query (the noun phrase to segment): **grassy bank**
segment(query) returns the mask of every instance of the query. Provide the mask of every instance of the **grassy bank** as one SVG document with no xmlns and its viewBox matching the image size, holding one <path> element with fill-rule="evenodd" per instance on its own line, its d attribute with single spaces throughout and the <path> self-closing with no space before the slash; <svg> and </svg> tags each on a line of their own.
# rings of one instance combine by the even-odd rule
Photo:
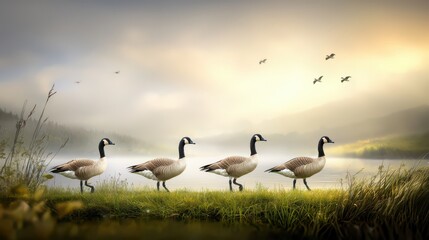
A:
<svg viewBox="0 0 429 240">
<path fill-rule="evenodd" d="M 380 166 L 380 171 L 376 176 L 363 180 L 355 180 L 353 175 L 348 177 L 348 188 L 342 190 L 286 191 L 274 191 L 262 188 L 252 191 L 237 192 L 209 191 L 197 192 L 182 190 L 169 193 L 143 189 L 128 189 L 117 185 L 113 186 L 103 185 L 93 194 L 86 193 L 82 195 L 77 192 L 60 189 L 48 189 L 43 198 L 43 202 L 60 224 L 80 223 L 82 232 L 85 224 L 112 222 L 137 221 L 146 226 L 155 220 L 163 222 L 169 220 L 184 222 L 216 222 L 229 225 L 237 224 L 263 230 L 268 230 L 285 235 L 306 238 L 324 238 L 363 239 L 369 236 L 373 238 L 403 238 L 424 239 L 429 236 L 429 203 L 429 168 L 389 170 L 385 172 Z M 67 215 L 57 206 L 62 203 L 78 203 L 83 206 Z M 14 201 L 14 196 L 2 197 L 2 201 L 5 206 Z M 128 227 L 121 226 L 111 234 L 119 234 Z"/>
</svg>

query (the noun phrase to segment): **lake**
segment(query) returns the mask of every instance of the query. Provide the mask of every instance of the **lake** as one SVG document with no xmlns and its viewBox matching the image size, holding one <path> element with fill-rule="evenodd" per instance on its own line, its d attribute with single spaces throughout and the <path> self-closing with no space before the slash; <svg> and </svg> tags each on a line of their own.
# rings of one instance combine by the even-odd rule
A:
<svg viewBox="0 0 429 240">
<path fill-rule="evenodd" d="M 319 173 L 307 179 L 308 184 L 310 188 L 315 189 L 337 188 L 346 187 L 346 183 L 345 179 L 348 173 L 353 174 L 358 173 L 356 177 L 366 177 L 371 176 L 377 173 L 380 165 L 384 164 L 384 169 L 389 168 L 398 168 L 403 165 L 408 168 L 414 166 L 429 166 L 429 160 L 383 160 L 348 158 L 336 158 L 328 156 L 324 169 Z M 185 189 L 194 191 L 215 190 L 229 190 L 228 178 L 216 174 L 199 171 L 199 167 L 219 160 L 225 156 L 218 156 L 211 157 L 187 156 L 187 167 L 182 174 L 166 182 L 167 187 L 172 191 L 181 189 Z M 126 167 L 153 159 L 153 157 L 145 156 L 111 156 L 107 155 L 108 166 L 106 172 L 99 176 L 90 179 L 89 183 L 94 184 L 96 188 L 102 182 L 114 179 L 127 184 L 127 186 L 139 188 L 148 187 L 156 189 L 156 182 L 136 174 L 129 173 Z M 238 179 L 237 182 L 243 184 L 245 189 L 254 189 L 261 187 L 272 189 L 291 189 L 293 180 L 278 174 L 263 172 L 267 169 L 286 161 L 290 159 L 279 155 L 267 155 L 259 154 L 259 163 L 256 169 L 252 172 Z M 67 178 L 58 174 L 53 174 L 55 178 L 47 182 L 47 185 L 53 187 L 62 187 L 79 189 L 79 181 Z M 62 156 L 57 156 L 47 168 L 68 161 L 73 158 Z M 301 179 L 297 179 L 297 189 L 306 189 Z"/>
</svg>

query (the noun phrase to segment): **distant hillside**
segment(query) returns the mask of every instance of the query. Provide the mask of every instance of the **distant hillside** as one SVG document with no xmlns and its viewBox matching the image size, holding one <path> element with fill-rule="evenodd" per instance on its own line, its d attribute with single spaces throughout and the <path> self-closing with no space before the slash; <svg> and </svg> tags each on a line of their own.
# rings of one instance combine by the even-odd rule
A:
<svg viewBox="0 0 429 240">
<path fill-rule="evenodd" d="M 418 134 L 396 137 L 377 138 L 358 141 L 354 143 L 338 146 L 330 149 L 331 155 L 339 156 L 365 158 L 383 158 L 394 159 L 396 158 L 429 159 L 429 132 L 422 134 Z"/>
<path fill-rule="evenodd" d="M 154 145 L 132 137 L 115 133 L 112 133 L 95 130 L 90 130 L 82 128 L 64 126 L 48 121 L 43 129 L 43 134 L 49 138 L 49 151 L 56 151 L 64 142 L 68 137 L 69 140 L 65 148 L 60 152 L 63 154 L 71 154 L 76 155 L 76 151 L 81 155 L 88 155 L 96 153 L 97 149 L 97 145 L 101 138 L 108 137 L 116 144 L 114 152 L 129 153 L 139 153 L 141 154 L 159 151 L 159 147 L 155 146 Z M 0 109 L 0 139 L 6 139 L 10 144 L 12 141 L 15 134 L 18 116 Z M 36 120 L 30 119 L 27 123 L 24 129 L 23 134 L 24 139 L 30 139 L 36 124 Z"/>
<path fill-rule="evenodd" d="M 310 131 L 291 131 L 287 133 L 283 133 L 271 134 L 260 131 L 268 140 L 267 144 L 261 147 L 261 149 L 267 149 L 268 152 L 272 152 L 292 154 L 313 154 L 317 154 L 317 144 L 320 137 L 326 135 L 332 138 L 336 144 L 328 146 L 326 152 L 329 153 L 329 148 L 335 146 L 353 143 L 361 140 L 365 140 L 369 139 L 418 134 L 429 132 L 429 106 L 421 106 L 414 108 L 407 109 L 379 117 L 367 119 L 346 124 L 337 123 L 332 123 L 330 127 L 317 128 Z M 215 136 L 207 139 L 206 141 L 228 148 L 235 148 L 245 146 L 252 133 L 237 133 L 224 136 Z"/>
<path fill-rule="evenodd" d="M 429 105 L 420 106 L 415 109 L 409 107 L 414 105 L 409 103 L 408 99 L 399 98 L 396 94 L 386 95 L 381 95 L 377 92 L 372 92 L 344 99 L 340 101 L 336 101 L 328 103 L 309 109 L 299 112 L 283 115 L 260 123 L 255 128 L 267 133 L 276 134 L 287 134 L 295 132 L 300 133 L 311 133 L 320 130 L 335 129 L 342 126 L 348 126 L 357 125 L 370 119 L 374 119 L 386 117 L 390 115 L 396 115 L 388 121 L 393 124 L 408 121 L 406 118 L 410 119 L 416 117 L 417 120 L 421 117 L 414 114 L 428 113 Z M 407 112 L 398 111 L 398 109 L 406 109 Z M 415 126 L 417 130 L 422 124 Z"/>
</svg>

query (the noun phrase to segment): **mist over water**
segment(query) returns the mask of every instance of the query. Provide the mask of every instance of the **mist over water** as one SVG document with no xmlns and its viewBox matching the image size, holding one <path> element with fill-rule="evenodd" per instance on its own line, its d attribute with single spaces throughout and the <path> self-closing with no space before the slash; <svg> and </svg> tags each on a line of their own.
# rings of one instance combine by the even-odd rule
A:
<svg viewBox="0 0 429 240">
<path fill-rule="evenodd" d="M 385 169 L 396 169 L 400 167 L 409 168 L 415 166 L 429 166 L 429 160 L 381 160 L 350 158 L 341 158 L 327 157 L 326 165 L 322 171 L 315 175 L 307 179 L 308 184 L 311 189 L 322 189 L 347 187 L 346 177 L 348 173 L 352 175 L 357 173 L 356 177 L 369 177 L 375 175 L 379 170 L 379 166 L 383 165 Z M 228 178 L 216 174 L 200 171 L 199 167 L 219 160 L 227 156 L 219 154 L 213 157 L 203 156 L 186 156 L 187 166 L 184 172 L 178 176 L 167 181 L 166 185 L 171 191 L 182 190 L 202 191 L 206 190 L 225 191 L 229 190 Z M 127 167 L 136 164 L 151 160 L 154 156 L 122 156 L 112 156 L 107 158 L 108 167 L 104 173 L 89 180 L 97 188 L 103 181 L 109 181 L 113 178 L 117 180 L 126 182 L 128 187 L 135 188 L 141 188 L 148 187 L 156 191 L 156 181 L 151 180 L 137 174 L 128 173 Z M 259 154 L 259 162 L 257 168 L 252 172 L 239 178 L 237 182 L 244 185 L 245 190 L 254 190 L 260 187 L 267 188 L 271 190 L 285 189 L 288 190 L 292 189 L 292 183 L 293 179 L 277 174 L 264 172 L 265 170 L 282 163 L 292 158 L 287 158 L 282 155 L 273 155 Z M 79 180 L 69 179 L 58 174 L 54 174 L 54 179 L 47 182 L 47 187 L 64 187 L 79 190 Z M 58 164 L 63 163 L 72 159 L 64 156 L 60 156 L 52 161 L 48 168 Z M 305 187 L 301 179 L 297 179 L 297 189 L 305 190 Z M 234 190 L 238 190 L 237 186 L 233 186 Z"/>
</svg>

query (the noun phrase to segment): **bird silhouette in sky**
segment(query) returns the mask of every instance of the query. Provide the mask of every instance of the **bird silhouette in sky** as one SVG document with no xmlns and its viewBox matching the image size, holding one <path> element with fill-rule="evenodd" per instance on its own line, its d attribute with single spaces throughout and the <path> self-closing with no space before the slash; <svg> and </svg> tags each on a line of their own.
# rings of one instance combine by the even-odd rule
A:
<svg viewBox="0 0 429 240">
<path fill-rule="evenodd" d="M 79 81 L 74 82 L 77 84 L 78 84 L 81 82 Z"/>
<path fill-rule="evenodd" d="M 350 81 L 348 80 L 352 77 L 351 76 L 347 76 L 345 77 L 341 77 L 341 83 L 343 83 L 345 81 Z"/>
<path fill-rule="evenodd" d="M 333 59 L 335 55 L 336 54 L 332 53 L 328 55 L 327 54 L 325 60 Z"/>
<path fill-rule="evenodd" d="M 260 60 L 259 63 L 260 64 L 265 63 L 267 59 L 262 59 L 264 60 Z"/>
<path fill-rule="evenodd" d="M 115 71 L 115 74 L 119 74 L 121 72 L 119 71 Z"/>
<path fill-rule="evenodd" d="M 318 78 L 315 78 L 313 82 L 314 85 L 316 82 L 321 82 L 321 80 L 323 76 L 323 75 Z"/>
</svg>

